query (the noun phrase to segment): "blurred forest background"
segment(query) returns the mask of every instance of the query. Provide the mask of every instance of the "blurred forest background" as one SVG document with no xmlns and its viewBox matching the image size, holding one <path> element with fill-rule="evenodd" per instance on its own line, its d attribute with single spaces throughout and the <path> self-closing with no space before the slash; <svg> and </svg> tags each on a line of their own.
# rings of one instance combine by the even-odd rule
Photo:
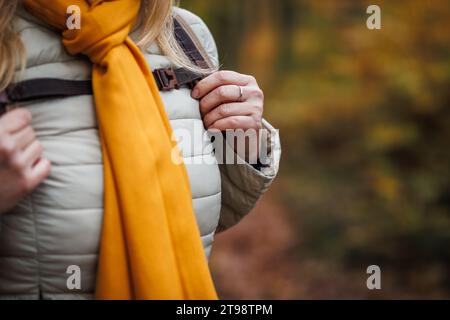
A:
<svg viewBox="0 0 450 320">
<path fill-rule="evenodd" d="M 277 182 L 255 210 L 238 226 L 218 236 L 211 264 L 221 297 L 225 299 L 261 299 L 450 298 L 450 4 L 448 0 L 404 0 L 376 1 L 346 0 L 182 0 L 181 6 L 191 10 L 203 18 L 216 38 L 224 68 L 255 75 L 266 93 L 266 116 L 280 131 L 283 147 L 281 171 Z M 382 8 L 382 31 L 369 31 L 366 26 L 366 7 L 376 3 Z M 366 287 L 366 268 L 374 263 L 382 269 L 382 291 L 369 291 Z"/>
</svg>

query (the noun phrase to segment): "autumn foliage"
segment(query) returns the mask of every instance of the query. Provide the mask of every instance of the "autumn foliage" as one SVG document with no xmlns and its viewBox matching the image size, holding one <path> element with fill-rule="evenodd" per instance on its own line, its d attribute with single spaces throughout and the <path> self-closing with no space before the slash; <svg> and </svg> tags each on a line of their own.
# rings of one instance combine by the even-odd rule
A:
<svg viewBox="0 0 450 320">
<path fill-rule="evenodd" d="M 219 289 L 226 298 L 450 298 L 450 3 L 446 0 L 373 1 L 345 0 L 277 0 L 185 0 L 181 4 L 203 17 L 216 37 L 223 67 L 255 75 L 266 92 L 266 117 L 280 130 L 283 147 L 283 160 L 279 179 L 262 203 L 240 226 L 218 237 L 218 243 L 213 254 L 212 265 Z M 372 264 L 380 265 L 383 273 L 383 290 L 373 293 L 366 288 L 366 267 Z M 382 8 L 382 29 L 370 31 L 366 26 L 366 6 L 377 3 Z"/>
</svg>

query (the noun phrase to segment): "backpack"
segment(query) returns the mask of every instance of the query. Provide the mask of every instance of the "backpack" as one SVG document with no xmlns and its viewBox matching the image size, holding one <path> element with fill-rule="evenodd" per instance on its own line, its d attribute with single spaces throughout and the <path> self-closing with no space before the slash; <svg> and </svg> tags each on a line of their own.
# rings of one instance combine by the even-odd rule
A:
<svg viewBox="0 0 450 320">
<path fill-rule="evenodd" d="M 7 107 L 15 103 L 48 98 L 60 98 L 83 95 L 92 95 L 93 93 L 91 80 L 82 81 L 76 80 L 66 80 L 50 78 L 38 78 L 12 84 L 0 93 L 0 116 L 7 111 Z M 202 69 L 207 69 L 212 68 L 212 63 L 203 50 L 191 29 L 180 17 L 174 17 L 174 33 L 176 40 L 186 55 L 194 65 Z M 157 69 L 153 71 L 153 76 L 160 91 L 168 91 L 185 87 L 192 89 L 206 75 L 196 73 L 184 68 L 179 68 L 175 69 L 171 67 Z"/>
</svg>

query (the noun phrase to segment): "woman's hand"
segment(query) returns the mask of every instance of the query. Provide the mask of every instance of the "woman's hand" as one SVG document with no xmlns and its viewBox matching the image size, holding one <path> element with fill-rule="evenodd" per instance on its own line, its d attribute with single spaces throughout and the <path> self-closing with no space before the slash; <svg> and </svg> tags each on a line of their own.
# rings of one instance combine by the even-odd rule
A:
<svg viewBox="0 0 450 320">
<path fill-rule="evenodd" d="M 200 109 L 206 130 L 214 129 L 222 131 L 242 129 L 244 132 L 251 129 L 258 135 L 259 131 L 262 127 L 262 122 L 264 102 L 264 96 L 263 92 L 259 87 L 255 78 L 252 76 L 240 74 L 232 71 L 219 71 L 207 77 L 198 83 L 193 90 L 192 97 L 200 100 Z M 240 154 L 241 158 L 247 159 L 258 154 L 258 145 L 255 149 L 251 145 L 244 155 Z M 237 154 L 241 153 L 236 149 Z"/>
<path fill-rule="evenodd" d="M 23 196 L 32 191 L 49 175 L 51 167 L 50 163 L 47 159 L 42 159 L 43 148 L 36 138 L 35 133 L 31 126 L 31 115 L 26 109 L 16 109 L 0 117 L 0 214 L 12 209 Z"/>
</svg>

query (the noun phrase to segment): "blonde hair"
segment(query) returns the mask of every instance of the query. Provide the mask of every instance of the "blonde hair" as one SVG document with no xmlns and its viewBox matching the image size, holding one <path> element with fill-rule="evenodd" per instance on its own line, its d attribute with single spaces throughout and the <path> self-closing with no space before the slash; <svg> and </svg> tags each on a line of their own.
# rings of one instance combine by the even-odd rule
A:
<svg viewBox="0 0 450 320">
<path fill-rule="evenodd" d="M 174 34 L 173 7 L 179 5 L 180 0 L 141 0 L 141 11 L 138 20 L 138 39 L 137 44 L 142 48 L 148 47 L 152 42 L 156 41 L 164 54 L 175 64 L 200 74 L 206 74 L 217 70 L 210 62 L 208 68 L 201 68 L 195 65 L 186 55 L 178 43 Z M 209 61 L 208 57 L 204 58 Z"/>
<path fill-rule="evenodd" d="M 13 21 L 15 12 L 18 4 L 18 0 L 0 0 L 0 92 L 4 90 L 13 80 L 15 73 L 16 65 L 23 67 L 25 62 L 24 54 L 24 47 L 18 34 L 14 31 L 12 21 Z"/>
<path fill-rule="evenodd" d="M 170 58 L 173 63 L 197 73 L 206 74 L 214 71 L 212 65 L 210 69 L 203 69 L 193 64 L 176 41 L 173 30 L 173 6 L 178 4 L 179 0 L 142 0 L 141 8 L 137 23 L 138 29 L 138 39 L 137 43 L 141 48 L 145 48 L 155 41 L 160 47 L 164 55 Z M 19 67 L 24 68 L 24 47 L 19 36 L 13 29 L 13 21 L 17 6 L 20 0 L 0 0 L 0 91 L 4 90 L 14 79 L 16 68 Z"/>
</svg>

